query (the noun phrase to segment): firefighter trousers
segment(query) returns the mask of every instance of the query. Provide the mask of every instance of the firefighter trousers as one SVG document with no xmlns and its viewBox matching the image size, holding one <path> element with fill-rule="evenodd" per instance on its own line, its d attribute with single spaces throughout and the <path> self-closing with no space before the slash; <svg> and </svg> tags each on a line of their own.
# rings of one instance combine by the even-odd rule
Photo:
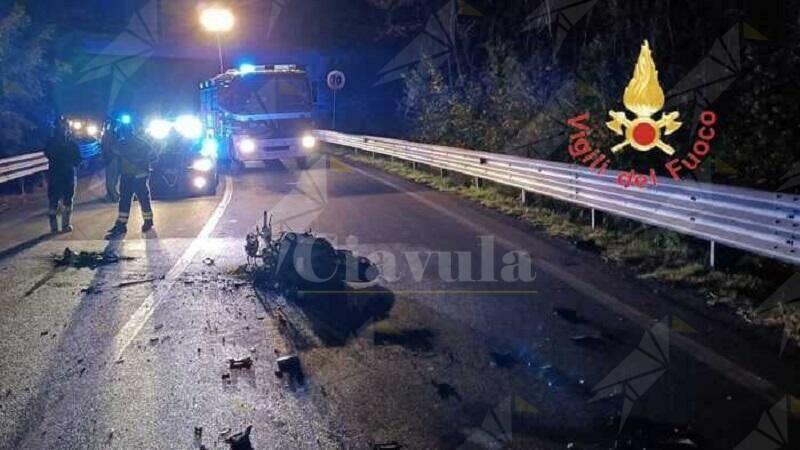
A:
<svg viewBox="0 0 800 450">
<path fill-rule="evenodd" d="M 141 208 L 143 219 L 153 221 L 153 215 L 149 183 L 149 176 L 135 177 L 122 175 L 120 179 L 120 190 L 119 213 L 117 223 L 122 224 L 127 224 L 130 217 L 133 196 L 136 195 Z"/>
<path fill-rule="evenodd" d="M 49 206 L 48 215 L 52 217 L 57 215 L 60 202 L 63 206 L 65 213 L 71 213 L 73 206 L 73 201 L 75 192 L 76 178 L 75 174 L 57 174 L 49 173 L 47 190 Z"/>
<path fill-rule="evenodd" d="M 108 199 L 114 202 L 118 202 L 120 195 L 120 188 L 119 190 L 120 176 L 119 159 L 115 157 L 108 162 L 105 169 L 107 195 Z"/>
</svg>

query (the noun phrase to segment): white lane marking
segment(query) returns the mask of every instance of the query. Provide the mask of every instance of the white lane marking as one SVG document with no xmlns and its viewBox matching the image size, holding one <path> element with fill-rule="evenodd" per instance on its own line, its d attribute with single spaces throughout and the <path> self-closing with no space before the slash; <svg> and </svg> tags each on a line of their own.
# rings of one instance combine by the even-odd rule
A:
<svg viewBox="0 0 800 450">
<path fill-rule="evenodd" d="M 200 250 L 205 247 L 206 241 L 214 230 L 231 201 L 233 189 L 233 182 L 230 176 L 225 177 L 225 191 L 222 199 L 213 213 L 197 236 L 172 267 L 163 280 L 132 315 L 116 336 L 114 346 L 115 360 L 118 360 L 127 349 L 149 319 L 162 300 L 169 292 L 179 277 L 186 269 Z"/>
<path fill-rule="evenodd" d="M 780 389 L 769 381 L 753 373 L 730 360 L 684 335 L 674 333 L 671 337 L 672 343 L 692 357 L 715 370 L 732 381 L 756 393 L 762 398 L 770 402 L 785 395 Z M 600 288 L 584 281 L 572 274 L 540 258 L 533 258 L 534 265 L 541 268 L 545 273 L 558 279 L 612 311 L 646 329 L 650 328 L 656 320 L 622 301 L 616 297 L 605 292 Z M 352 170 L 405 194 L 483 235 L 491 235 L 491 231 L 448 209 L 416 193 L 407 190 L 396 184 L 369 173 L 359 168 L 348 165 Z M 517 249 L 525 246 L 501 236 L 496 236 L 496 241 L 510 249 Z"/>
</svg>

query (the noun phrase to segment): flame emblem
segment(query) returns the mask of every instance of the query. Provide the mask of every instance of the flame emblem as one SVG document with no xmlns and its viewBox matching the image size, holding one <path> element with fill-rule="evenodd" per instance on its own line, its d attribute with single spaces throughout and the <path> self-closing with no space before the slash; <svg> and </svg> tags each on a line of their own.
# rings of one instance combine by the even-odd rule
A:
<svg viewBox="0 0 800 450">
<path fill-rule="evenodd" d="M 664 107 L 665 99 L 664 92 L 658 80 L 658 72 L 655 65 L 649 43 L 645 40 L 642 46 L 633 75 L 624 93 L 623 102 L 626 108 L 637 116 L 631 121 L 625 112 L 609 111 L 609 115 L 612 120 L 605 125 L 617 134 L 625 137 L 625 141 L 613 147 L 611 152 L 616 153 L 629 146 L 639 151 L 645 152 L 657 147 L 668 155 L 672 155 L 675 151 L 672 147 L 661 140 L 662 136 L 672 134 L 681 127 L 682 123 L 677 121 L 680 113 L 674 112 L 663 114 L 657 122 L 651 117 Z"/>
</svg>

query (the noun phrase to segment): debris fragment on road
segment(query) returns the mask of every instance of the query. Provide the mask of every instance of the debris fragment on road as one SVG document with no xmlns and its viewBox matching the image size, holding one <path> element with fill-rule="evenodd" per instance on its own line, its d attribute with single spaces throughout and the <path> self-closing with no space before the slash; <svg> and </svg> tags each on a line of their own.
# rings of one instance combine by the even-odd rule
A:
<svg viewBox="0 0 800 450">
<path fill-rule="evenodd" d="M 601 336 L 597 335 L 577 335 L 569 338 L 578 345 L 582 345 L 588 347 L 592 347 L 596 348 L 605 347 L 606 343 L 605 339 Z"/>
<path fill-rule="evenodd" d="M 581 323 L 586 321 L 582 318 L 575 309 L 560 307 L 553 307 L 553 314 L 567 321 L 574 323 Z"/>
<path fill-rule="evenodd" d="M 386 443 L 381 443 L 373 445 L 373 450 L 398 450 L 402 449 L 402 446 L 395 441 L 390 442 Z"/>
<path fill-rule="evenodd" d="M 300 360 L 297 355 L 289 355 L 280 357 L 276 361 L 277 365 L 276 376 L 281 377 L 285 374 L 288 374 L 292 380 L 296 380 L 300 383 L 304 381 L 304 376 Z"/>
<path fill-rule="evenodd" d="M 492 359 L 492 363 L 497 367 L 506 369 L 510 369 L 514 367 L 519 362 L 517 358 L 512 354 L 508 352 L 501 353 L 497 352 L 491 352 L 490 355 Z"/>
<path fill-rule="evenodd" d="M 240 359 L 234 359 L 232 358 L 228 360 L 230 369 L 238 370 L 239 369 L 250 369 L 253 364 L 252 358 L 248 356 Z"/>
<path fill-rule="evenodd" d="M 453 386 L 447 383 L 439 383 L 432 379 L 431 383 L 436 389 L 439 396 L 442 400 L 446 400 L 452 397 L 456 398 L 459 402 L 463 399 L 461 397 Z"/>
<path fill-rule="evenodd" d="M 162 277 L 154 278 L 149 278 L 140 280 L 136 280 L 119 283 L 116 287 L 118 288 L 122 288 L 139 285 L 141 284 L 145 284 L 154 282 L 160 279 L 164 279 L 165 278 L 163 275 Z"/>
<path fill-rule="evenodd" d="M 122 257 L 116 254 L 108 252 L 92 252 L 82 251 L 77 253 L 67 247 L 62 254 L 54 257 L 54 262 L 57 267 L 61 267 L 68 266 L 76 268 L 84 268 L 95 269 L 101 266 L 117 263 L 124 260 L 132 260 L 135 258 L 129 257 Z"/>
<path fill-rule="evenodd" d="M 253 426 L 248 426 L 245 431 L 235 434 L 224 441 L 230 445 L 231 450 L 253 450 L 252 444 L 249 437 Z"/>
<path fill-rule="evenodd" d="M 207 266 L 211 266 L 215 265 L 215 261 L 214 259 L 210 257 L 207 257 L 203 259 L 203 264 Z"/>
</svg>

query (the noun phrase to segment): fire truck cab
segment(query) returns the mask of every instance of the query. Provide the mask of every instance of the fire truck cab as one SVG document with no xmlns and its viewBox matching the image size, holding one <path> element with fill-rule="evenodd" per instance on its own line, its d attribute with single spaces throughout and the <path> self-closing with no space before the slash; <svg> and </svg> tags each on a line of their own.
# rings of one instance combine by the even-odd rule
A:
<svg viewBox="0 0 800 450">
<path fill-rule="evenodd" d="M 304 68 L 296 65 L 252 65 L 246 64 L 201 83 L 201 114 L 210 137 L 218 140 L 220 163 L 229 165 L 232 170 L 242 169 L 247 163 L 281 159 L 295 159 L 300 167 L 305 166 L 305 157 L 315 150 L 317 143 L 311 132 L 314 127 L 312 116 L 313 102 L 311 84 Z"/>
</svg>

